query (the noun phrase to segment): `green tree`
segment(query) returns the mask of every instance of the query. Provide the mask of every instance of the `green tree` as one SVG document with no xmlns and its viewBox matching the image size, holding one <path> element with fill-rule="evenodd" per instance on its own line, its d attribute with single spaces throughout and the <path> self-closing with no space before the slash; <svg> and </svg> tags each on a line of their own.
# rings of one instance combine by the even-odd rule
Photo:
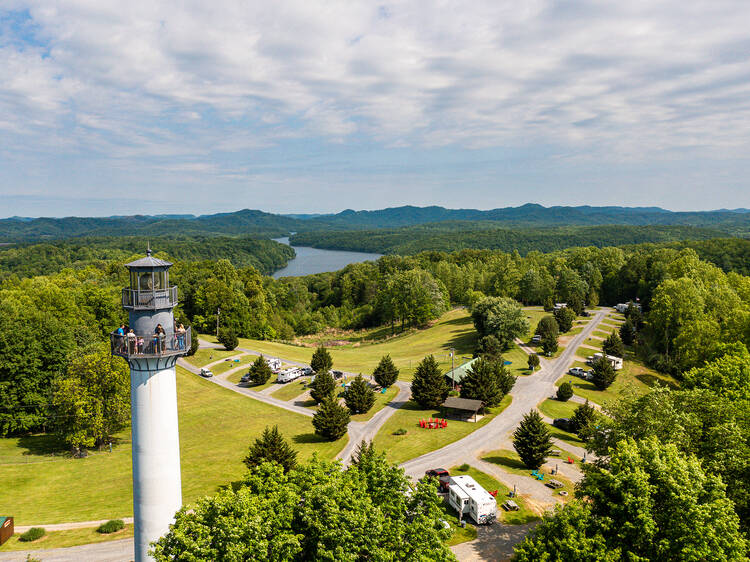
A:
<svg viewBox="0 0 750 562">
<path fill-rule="evenodd" d="M 709 389 L 718 395 L 727 397 L 731 400 L 750 400 L 750 354 L 744 344 L 738 343 L 731 345 L 722 345 L 717 349 L 716 358 L 708 361 L 702 366 L 691 369 L 683 375 L 683 386 L 688 389 L 695 388 L 702 388 Z"/>
<path fill-rule="evenodd" d="M 503 348 L 498 339 L 493 335 L 489 335 L 479 338 L 476 350 L 476 356 L 484 356 L 493 359 L 497 359 L 502 356 Z"/>
<path fill-rule="evenodd" d="M 411 385 L 412 397 L 415 402 L 425 409 L 438 407 L 444 401 L 448 394 L 449 388 L 444 376 L 441 371 L 437 362 L 431 354 L 422 360 L 417 367 L 415 373 L 414 378 Z"/>
<path fill-rule="evenodd" d="M 590 433 L 591 427 L 596 421 L 598 417 L 597 413 L 594 407 L 590 405 L 588 399 L 587 399 L 585 403 L 578 406 L 574 412 L 570 419 L 570 430 L 580 436 L 584 437 Z"/>
<path fill-rule="evenodd" d="M 562 560 L 575 551 L 575 544 L 585 545 L 592 550 L 582 552 L 581 560 L 663 560 L 722 561 L 747 559 L 748 546 L 740 531 L 738 518 L 724 492 L 724 485 L 718 477 L 704 471 L 699 460 L 692 456 L 685 456 L 672 444 L 665 445 L 653 438 L 639 442 L 631 440 L 618 442 L 606 466 L 584 465 L 584 477 L 575 493 L 578 499 L 543 521 L 517 549 L 515 560 L 532 560 L 534 553 L 543 554 L 542 560 Z M 570 532 L 570 537 L 558 540 L 563 526 Z"/>
<path fill-rule="evenodd" d="M 198 331 L 195 329 L 191 329 L 191 340 L 190 347 L 187 353 L 187 356 L 193 356 L 198 351 L 200 343 L 199 340 Z"/>
<path fill-rule="evenodd" d="M 346 434 L 348 424 L 350 420 L 350 415 L 347 409 L 341 406 L 333 397 L 329 395 L 320 402 L 320 407 L 314 415 L 312 421 L 316 434 L 330 441 L 334 441 Z"/>
<path fill-rule="evenodd" d="M 538 368 L 540 364 L 540 360 L 538 355 L 536 353 L 533 353 L 529 354 L 527 362 L 529 370 L 534 371 Z"/>
<path fill-rule="evenodd" d="M 605 340 L 602 345 L 603 352 L 607 355 L 619 357 L 621 358 L 624 357 L 624 347 L 623 342 L 620 338 L 617 332 L 612 332 Z"/>
<path fill-rule="evenodd" d="M 544 463 L 552 450 L 551 434 L 548 428 L 537 411 L 533 410 L 524 416 L 513 435 L 513 441 L 514 447 L 524 465 L 531 469 L 539 469 Z"/>
<path fill-rule="evenodd" d="M 557 322 L 559 328 L 559 332 L 565 333 L 571 330 L 574 321 L 576 317 L 576 314 L 573 310 L 566 307 L 561 307 L 553 312 L 554 317 Z"/>
<path fill-rule="evenodd" d="M 264 464 L 251 470 L 239 487 L 229 487 L 178 512 L 168 533 L 153 545 L 153 557 L 160 562 L 171 560 L 264 560 L 268 562 L 322 560 L 353 562 L 361 560 L 430 560 L 444 562 L 456 560 L 445 544 L 451 533 L 441 525 L 441 501 L 434 486 L 420 482 L 411 494 L 406 494 L 409 484 L 402 470 L 386 463 L 379 454 L 363 465 L 353 465 L 342 471 L 340 464 L 316 459 L 285 474 L 279 465 Z"/>
<path fill-rule="evenodd" d="M 606 358 L 602 356 L 593 362 L 592 367 L 593 380 L 592 381 L 598 390 L 606 390 L 614 381 L 616 377 L 616 373 L 611 364 Z"/>
<path fill-rule="evenodd" d="M 570 382 L 566 381 L 561 384 L 558 388 L 556 394 L 556 398 L 560 401 L 566 402 L 572 397 L 574 393 L 572 385 Z"/>
<path fill-rule="evenodd" d="M 629 316 L 624 323 L 620 326 L 619 331 L 620 338 L 624 345 L 631 346 L 635 342 L 636 334 L 636 329 L 635 324 Z"/>
<path fill-rule="evenodd" d="M 329 370 L 325 370 L 316 374 L 310 386 L 311 390 L 311 398 L 318 404 L 330 397 L 332 397 L 336 386 L 335 380 Z"/>
<path fill-rule="evenodd" d="M 68 368 L 66 375 L 56 380 L 52 402 L 55 411 L 54 424 L 55 431 L 61 439 L 72 448 L 76 450 L 87 447 L 101 446 L 114 440 L 114 435 L 126 426 L 130 418 L 130 375 L 126 362 L 117 357 L 112 357 L 108 350 L 101 350 L 74 358 Z"/>
<path fill-rule="evenodd" d="M 252 364 L 248 372 L 251 381 L 256 385 L 263 385 L 272 377 L 272 371 L 268 363 L 264 357 L 261 354 Z"/>
<path fill-rule="evenodd" d="M 347 407 L 352 414 L 359 414 L 368 412 L 374 404 L 375 400 L 375 394 L 370 386 L 360 374 L 352 381 L 349 387 L 346 391 L 344 399 Z"/>
<path fill-rule="evenodd" d="M 326 348 L 321 346 L 317 348 L 312 357 L 310 365 L 313 370 L 316 374 L 320 374 L 324 372 L 328 372 L 333 366 L 333 360 L 330 354 Z"/>
<path fill-rule="evenodd" d="M 478 358 L 470 366 L 461 382 L 461 386 L 460 397 L 470 399 L 481 400 L 486 407 L 493 407 L 498 405 L 506 394 L 501 386 L 500 378 L 503 370 L 505 370 L 502 363 L 482 358 Z"/>
<path fill-rule="evenodd" d="M 539 322 L 536 329 L 536 334 L 540 336 L 543 350 L 545 354 L 549 355 L 557 351 L 558 347 L 557 339 L 559 334 L 559 330 L 557 322 L 553 316 L 544 316 Z"/>
<path fill-rule="evenodd" d="M 271 429 L 267 425 L 262 434 L 250 447 L 247 455 L 243 461 L 248 468 L 252 468 L 260 465 L 264 462 L 271 462 L 279 464 L 286 473 L 292 470 L 297 464 L 297 451 L 293 449 L 280 432 L 275 424 Z"/>
<path fill-rule="evenodd" d="M 399 372 L 392 360 L 389 354 L 383 356 L 374 371 L 373 374 L 375 381 L 383 388 L 388 388 L 396 382 Z"/>
<path fill-rule="evenodd" d="M 224 347 L 228 351 L 234 350 L 239 344 L 238 338 L 234 331 L 231 327 L 221 327 L 217 339 Z"/>
<path fill-rule="evenodd" d="M 503 350 L 509 349 L 514 339 L 521 336 L 527 332 L 529 327 L 527 318 L 519 303 L 508 297 L 486 297 L 475 304 L 472 310 L 472 318 L 480 337 L 491 335 L 497 338 Z"/>
</svg>

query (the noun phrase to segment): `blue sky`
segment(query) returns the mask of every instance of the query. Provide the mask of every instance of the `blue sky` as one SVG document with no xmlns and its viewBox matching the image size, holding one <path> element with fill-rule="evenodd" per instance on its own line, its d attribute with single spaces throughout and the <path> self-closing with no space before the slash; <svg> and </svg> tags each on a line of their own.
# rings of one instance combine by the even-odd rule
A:
<svg viewBox="0 0 750 562">
<path fill-rule="evenodd" d="M 0 216 L 40 216 L 178 213 L 205 213 L 254 207 L 273 212 L 330 212 L 412 204 L 486 209 L 535 202 L 547 205 L 656 205 L 676 210 L 750 207 L 750 34 L 750 2 L 715 0 L 609 3 L 572 1 L 482 2 L 255 2 L 218 0 L 181 2 L 64 0 L 53 3 L 7 0 L 0 4 Z"/>
</svg>

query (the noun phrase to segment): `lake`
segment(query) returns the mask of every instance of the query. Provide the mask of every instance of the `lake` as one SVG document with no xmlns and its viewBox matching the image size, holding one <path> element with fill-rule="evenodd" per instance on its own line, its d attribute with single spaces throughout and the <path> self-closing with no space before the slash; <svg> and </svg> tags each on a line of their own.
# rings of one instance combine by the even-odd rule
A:
<svg viewBox="0 0 750 562">
<path fill-rule="evenodd" d="M 295 246 L 296 257 L 288 262 L 287 266 L 275 272 L 272 276 L 276 278 L 291 276 L 301 276 L 318 273 L 334 271 L 344 268 L 347 264 L 378 260 L 382 254 L 321 249 L 301 246 Z M 289 237 L 273 239 L 289 246 Z"/>
</svg>

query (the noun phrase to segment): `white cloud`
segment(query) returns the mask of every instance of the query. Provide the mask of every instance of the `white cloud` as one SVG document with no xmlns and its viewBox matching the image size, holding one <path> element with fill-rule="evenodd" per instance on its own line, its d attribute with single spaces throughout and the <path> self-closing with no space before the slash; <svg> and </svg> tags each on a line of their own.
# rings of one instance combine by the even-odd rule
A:
<svg viewBox="0 0 750 562">
<path fill-rule="evenodd" d="M 201 172 L 221 171 L 221 163 L 204 164 L 217 151 L 250 151 L 301 137 L 343 143 L 356 136 L 385 147 L 427 147 L 453 145 L 457 148 L 555 146 L 562 157 L 647 161 L 657 152 L 666 158 L 686 151 L 714 158 L 744 155 L 750 143 L 750 41 L 747 34 L 750 2 L 724 0 L 603 2 L 567 1 L 383 2 L 248 2 L 239 0 L 189 1 L 171 4 L 149 1 L 62 0 L 53 4 L 13 0 L 0 19 L 31 17 L 21 25 L 0 25 L 0 132 L 3 153 L 50 154 L 76 152 L 119 161 L 152 161 L 155 169 L 165 171 L 165 160 L 201 161 Z M 172 170 L 192 171 L 179 163 Z"/>
</svg>

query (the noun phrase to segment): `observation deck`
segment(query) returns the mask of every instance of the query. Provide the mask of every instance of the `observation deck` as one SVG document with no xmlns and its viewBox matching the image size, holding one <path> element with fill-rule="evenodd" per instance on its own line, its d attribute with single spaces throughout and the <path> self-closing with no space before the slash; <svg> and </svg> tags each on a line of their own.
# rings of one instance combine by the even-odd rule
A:
<svg viewBox="0 0 750 562">
<path fill-rule="evenodd" d="M 147 334 L 139 333 L 132 333 L 124 335 L 114 332 L 110 333 L 111 351 L 112 355 L 120 356 L 128 360 L 135 359 L 153 359 L 183 356 L 187 354 L 191 345 L 191 327 L 187 327 L 184 333 L 169 333 L 158 335 L 152 332 Z"/>
</svg>

